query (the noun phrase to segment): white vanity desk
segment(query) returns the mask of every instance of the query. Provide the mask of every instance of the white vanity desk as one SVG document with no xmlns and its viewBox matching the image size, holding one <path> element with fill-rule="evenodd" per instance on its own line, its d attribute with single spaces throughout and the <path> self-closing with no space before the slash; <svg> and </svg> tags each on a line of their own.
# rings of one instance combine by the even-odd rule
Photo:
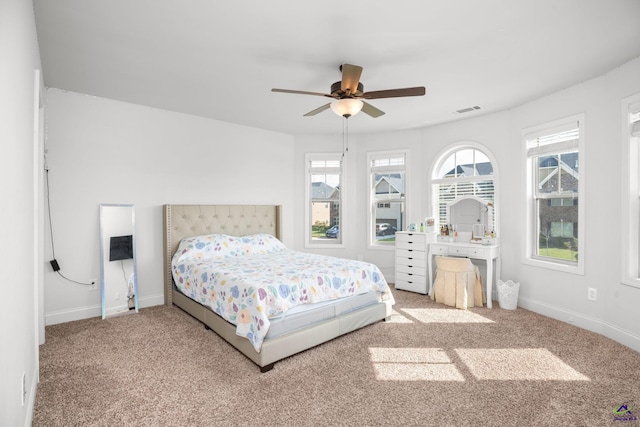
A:
<svg viewBox="0 0 640 427">
<path fill-rule="evenodd" d="M 466 257 L 472 259 L 481 259 L 485 261 L 487 266 L 486 279 L 487 308 L 492 308 L 492 288 L 494 281 L 493 276 L 494 264 L 495 262 L 495 284 L 500 278 L 500 246 L 496 244 L 492 245 L 484 245 L 477 243 L 463 243 L 442 241 L 428 243 L 428 253 L 427 257 L 428 265 L 429 291 L 429 295 L 433 295 L 433 279 L 434 275 L 433 264 L 433 257 L 436 255 Z"/>
</svg>

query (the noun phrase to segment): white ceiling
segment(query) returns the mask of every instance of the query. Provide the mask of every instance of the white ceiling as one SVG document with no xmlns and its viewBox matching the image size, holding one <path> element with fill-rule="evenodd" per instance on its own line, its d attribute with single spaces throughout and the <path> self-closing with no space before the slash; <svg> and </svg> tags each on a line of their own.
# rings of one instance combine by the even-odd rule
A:
<svg viewBox="0 0 640 427">
<path fill-rule="evenodd" d="M 89 0 L 34 0 L 37 29 L 46 86 L 206 117 L 291 134 L 341 133 L 343 119 L 328 110 L 310 118 L 302 115 L 328 102 L 327 98 L 270 92 L 273 87 L 328 93 L 330 85 L 341 78 L 340 63 L 357 64 L 364 68 L 361 79 L 366 91 L 426 86 L 425 97 L 370 100 L 371 104 L 387 113 L 374 119 L 362 113 L 349 119 L 349 132 L 375 132 L 415 128 L 506 109 L 597 76 L 640 55 L 640 0 L 330 0 L 311 2 L 299 0 Z M 477 105 L 482 110 L 457 116 L 454 111 Z"/>
</svg>

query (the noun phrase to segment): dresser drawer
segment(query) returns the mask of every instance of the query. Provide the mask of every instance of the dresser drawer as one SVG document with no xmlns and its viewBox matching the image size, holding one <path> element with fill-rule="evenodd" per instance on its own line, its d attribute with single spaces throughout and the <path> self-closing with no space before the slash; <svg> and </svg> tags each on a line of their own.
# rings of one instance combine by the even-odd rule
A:
<svg viewBox="0 0 640 427">
<path fill-rule="evenodd" d="M 419 275 L 423 276 L 426 274 L 426 270 L 425 266 L 419 266 L 396 263 L 395 268 L 396 266 L 396 274 L 399 272 L 408 274 Z"/>
<path fill-rule="evenodd" d="M 411 267 L 418 267 L 422 269 L 423 271 L 426 266 L 426 259 L 423 257 L 417 258 L 413 258 L 397 257 L 396 259 L 396 263 L 398 266 L 403 265 Z"/>
<path fill-rule="evenodd" d="M 486 258 L 488 253 L 488 250 L 484 248 L 479 247 L 477 248 L 470 248 L 467 250 L 467 254 L 472 257 L 479 258 Z"/>
<path fill-rule="evenodd" d="M 405 273 L 400 272 L 396 272 L 395 288 L 397 289 L 410 291 L 425 294 L 427 294 L 427 289 L 428 287 L 426 277 L 424 276 L 409 275 Z"/>
<path fill-rule="evenodd" d="M 425 251 L 426 249 L 426 243 L 423 241 L 397 241 L 397 239 L 395 245 L 396 249 L 403 249 L 416 250 Z"/>
<path fill-rule="evenodd" d="M 400 279 L 406 281 L 410 281 L 418 283 L 427 283 L 426 276 L 422 274 L 414 274 L 401 271 L 397 271 L 396 274 L 396 280 Z"/>
<path fill-rule="evenodd" d="M 421 259 L 426 259 L 426 255 L 424 251 L 423 250 L 401 249 L 396 249 L 396 257 L 400 258 Z"/>
<path fill-rule="evenodd" d="M 427 235 L 425 234 L 405 232 L 399 232 L 395 234 L 396 238 L 396 242 L 410 242 L 408 241 L 419 242 L 425 244 L 427 240 Z"/>
<path fill-rule="evenodd" d="M 468 248 L 464 248 L 451 246 L 451 247 L 448 248 L 448 254 L 451 255 L 458 256 L 463 255 L 467 255 L 468 253 Z"/>
<path fill-rule="evenodd" d="M 430 249 L 430 253 L 434 255 L 447 255 L 449 252 L 449 247 L 445 245 L 436 245 L 432 244 L 429 248 Z"/>
</svg>

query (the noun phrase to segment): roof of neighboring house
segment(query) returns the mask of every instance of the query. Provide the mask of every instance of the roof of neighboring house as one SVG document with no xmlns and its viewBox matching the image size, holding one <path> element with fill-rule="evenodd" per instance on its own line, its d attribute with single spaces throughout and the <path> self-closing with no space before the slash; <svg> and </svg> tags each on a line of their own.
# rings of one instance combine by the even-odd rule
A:
<svg viewBox="0 0 640 427">
<path fill-rule="evenodd" d="M 484 162 L 480 163 L 475 163 L 475 174 L 474 171 L 474 164 L 459 165 L 455 168 L 450 170 L 444 177 L 459 176 L 468 176 L 485 175 L 489 175 L 493 174 L 493 167 L 491 162 Z"/>
<path fill-rule="evenodd" d="M 323 182 L 311 182 L 311 197 L 315 199 L 323 199 L 334 198 L 339 191 L 339 187 L 334 187 L 327 184 Z"/>
<path fill-rule="evenodd" d="M 579 153 L 575 152 L 571 153 L 560 154 L 560 161 L 562 165 L 573 170 L 575 172 L 577 172 L 579 168 Z M 547 167 L 554 167 L 558 166 L 558 159 L 557 155 L 551 155 L 549 156 L 539 156 L 539 162 L 540 166 Z"/>
<path fill-rule="evenodd" d="M 400 174 L 389 174 L 385 175 L 376 175 L 377 180 L 375 186 L 376 194 L 400 193 L 400 194 L 404 193 L 404 180 Z M 392 190 L 388 192 L 388 187 L 385 186 L 388 185 Z"/>
</svg>

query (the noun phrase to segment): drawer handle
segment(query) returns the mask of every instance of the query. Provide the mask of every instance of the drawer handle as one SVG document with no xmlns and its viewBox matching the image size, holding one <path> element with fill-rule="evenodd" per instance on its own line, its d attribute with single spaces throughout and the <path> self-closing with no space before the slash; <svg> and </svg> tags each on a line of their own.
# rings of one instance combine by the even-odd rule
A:
<svg viewBox="0 0 640 427">
<path fill-rule="evenodd" d="M 410 276 L 414 275 L 411 273 L 410 273 L 406 273 Z"/>
<path fill-rule="evenodd" d="M 409 268 L 413 268 L 413 266 L 412 265 L 408 265 Z"/>
<path fill-rule="evenodd" d="M 408 257 L 409 261 L 410 260 L 414 259 L 412 257 Z"/>
<path fill-rule="evenodd" d="M 408 249 L 409 253 L 410 252 L 414 251 L 412 249 Z"/>
</svg>

